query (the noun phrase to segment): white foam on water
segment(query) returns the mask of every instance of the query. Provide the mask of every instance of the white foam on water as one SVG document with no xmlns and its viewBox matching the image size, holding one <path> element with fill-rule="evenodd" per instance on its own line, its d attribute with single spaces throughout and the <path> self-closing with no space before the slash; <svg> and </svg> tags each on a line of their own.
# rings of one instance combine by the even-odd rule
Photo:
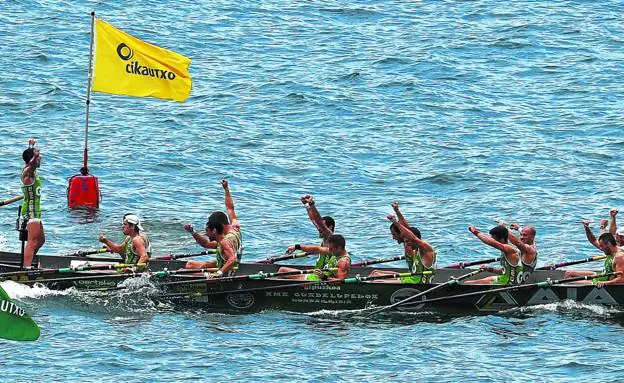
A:
<svg viewBox="0 0 624 383">
<path fill-rule="evenodd" d="M 596 314 L 602 315 L 606 315 L 619 312 L 620 310 L 616 308 L 597 304 L 588 304 L 581 302 L 570 300 L 563 300 L 565 301 L 544 304 L 538 305 L 521 307 L 520 312 L 529 312 L 542 310 L 554 312 L 562 310 L 565 311 L 576 311 L 581 310 L 586 311 L 590 311 Z"/>
<path fill-rule="evenodd" d="M 12 281 L 0 282 L 0 286 L 7 292 L 10 297 L 14 299 L 31 298 L 35 298 L 37 299 L 48 296 L 63 296 L 71 294 L 71 290 L 51 290 L 46 287 L 39 284 L 36 284 L 32 287 Z"/>
</svg>

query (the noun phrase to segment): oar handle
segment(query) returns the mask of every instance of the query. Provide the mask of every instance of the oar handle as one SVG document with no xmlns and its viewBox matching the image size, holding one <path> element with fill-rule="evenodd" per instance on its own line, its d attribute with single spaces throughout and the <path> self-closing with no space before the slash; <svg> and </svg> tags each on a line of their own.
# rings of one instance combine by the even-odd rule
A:
<svg viewBox="0 0 624 383">
<path fill-rule="evenodd" d="M 405 259 L 405 256 L 397 256 L 395 257 L 383 259 L 376 259 L 366 260 L 358 262 L 352 263 L 351 267 L 352 266 L 367 266 L 367 265 L 383 263 L 396 261 Z"/>
<path fill-rule="evenodd" d="M 0 206 L 3 206 L 11 203 L 16 202 L 24 198 L 23 195 L 21 196 L 17 196 L 1 201 L 0 202 Z"/>
<path fill-rule="evenodd" d="M 302 253 L 296 253 L 278 257 L 270 257 L 263 260 L 256 262 L 259 263 L 267 263 L 272 264 L 279 261 L 291 259 L 295 259 L 299 258 L 306 257 L 312 253 L 308 253 L 304 252 Z"/>
<path fill-rule="evenodd" d="M 469 262 L 462 262 L 449 265 L 444 268 L 460 269 L 463 269 L 467 267 L 478 265 L 491 263 L 495 262 L 500 261 L 500 258 L 489 258 L 491 259 L 486 259 L 477 261 Z"/>
<path fill-rule="evenodd" d="M 176 260 L 178 259 L 205 255 L 216 254 L 218 250 L 214 249 L 209 249 L 211 250 L 207 250 L 197 253 L 173 254 L 169 254 L 164 256 L 158 256 L 153 259 L 164 260 Z"/>
</svg>

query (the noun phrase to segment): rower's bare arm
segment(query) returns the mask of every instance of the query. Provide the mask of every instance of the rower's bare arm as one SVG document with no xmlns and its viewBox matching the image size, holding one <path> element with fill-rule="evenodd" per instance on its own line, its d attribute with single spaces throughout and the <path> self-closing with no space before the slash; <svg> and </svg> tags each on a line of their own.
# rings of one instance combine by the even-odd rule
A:
<svg viewBox="0 0 624 383">
<path fill-rule="evenodd" d="M 237 217 L 234 206 L 234 202 L 229 189 L 229 185 L 227 180 L 223 179 L 221 182 L 225 193 L 225 204 L 228 214 L 230 220 L 230 224 L 234 226 L 238 226 Z"/>
<path fill-rule="evenodd" d="M 601 249 L 599 244 L 589 225 L 589 221 L 584 219 L 583 224 L 584 228 L 587 239 L 593 246 L 599 249 Z"/>
<path fill-rule="evenodd" d="M 212 241 L 207 237 L 198 233 L 199 232 L 194 232 L 192 236 L 199 245 L 205 248 L 208 248 L 213 249 L 217 248 L 217 243 L 216 241 Z"/>
<path fill-rule="evenodd" d="M 474 226 L 470 226 L 469 231 L 484 243 L 488 245 L 506 253 L 507 254 L 514 252 L 513 248 L 509 245 L 507 245 L 497 241 L 491 237 L 482 233 Z"/>
<path fill-rule="evenodd" d="M 306 253 L 311 254 L 330 254 L 329 248 L 327 247 L 323 247 L 316 245 L 302 245 L 296 244 L 298 245 L 292 245 L 287 249 L 287 253 L 291 253 L 295 251 L 296 250 L 300 250 Z"/>
<path fill-rule="evenodd" d="M 306 195 L 301 198 L 302 202 L 306 205 L 306 209 L 309 217 L 323 238 L 327 240 L 333 233 L 327 226 L 322 218 L 321 214 L 319 212 L 316 207 L 314 198 L 310 195 Z"/>
<path fill-rule="evenodd" d="M 102 233 L 98 238 L 98 240 L 102 243 L 112 252 L 117 253 L 123 256 L 124 256 L 126 243 L 128 239 L 127 238 L 120 244 L 113 242 L 107 238 Z"/>
<path fill-rule="evenodd" d="M 35 164 L 37 161 L 39 157 L 39 153 L 36 149 L 33 155 L 33 156 L 22 172 L 22 180 L 24 184 L 30 184 L 34 181 L 34 177 L 36 168 Z"/>
<path fill-rule="evenodd" d="M 523 254 L 529 251 L 530 251 L 530 246 L 527 245 L 523 242 L 516 236 L 510 231 L 509 230 L 508 235 L 509 241 L 515 245 Z"/>
<path fill-rule="evenodd" d="M 139 256 L 139 258 L 138 263 L 145 264 L 149 261 L 149 258 L 147 252 L 145 248 L 145 244 L 142 237 L 137 235 L 133 238 L 132 243 L 133 246 L 136 252 Z"/>
<path fill-rule="evenodd" d="M 348 277 L 350 270 L 350 263 L 348 259 L 346 258 L 342 258 L 337 264 L 337 268 L 336 277 L 339 279 L 344 279 Z"/>
<path fill-rule="evenodd" d="M 186 231 L 191 234 L 195 241 L 201 246 L 205 248 L 209 248 L 213 249 L 217 247 L 217 243 L 216 241 L 212 241 L 207 237 L 202 235 L 194 230 L 193 226 L 190 224 L 185 224 L 184 227 L 185 231 Z"/>
<path fill-rule="evenodd" d="M 221 247 L 222 256 L 225 260 L 225 264 L 221 268 L 222 273 L 226 273 L 232 269 L 237 262 L 237 258 L 236 253 L 232 247 L 229 242 L 225 242 Z"/>
<path fill-rule="evenodd" d="M 617 213 L 620 211 L 616 208 L 612 208 L 610 211 L 610 215 L 609 232 L 610 233 L 615 236 L 617 231 L 617 224 L 616 219 Z"/>
<path fill-rule="evenodd" d="M 405 218 L 401 212 L 399 208 L 399 205 L 397 201 L 394 201 L 391 205 L 395 213 L 397 218 L 398 218 L 398 222 L 407 227 L 409 227 L 410 226 L 408 221 Z"/>
</svg>

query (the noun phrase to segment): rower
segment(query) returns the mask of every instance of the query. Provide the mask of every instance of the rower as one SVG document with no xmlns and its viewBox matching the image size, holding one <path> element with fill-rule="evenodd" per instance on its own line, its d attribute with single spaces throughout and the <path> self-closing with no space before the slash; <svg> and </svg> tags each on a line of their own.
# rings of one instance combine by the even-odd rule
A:
<svg viewBox="0 0 624 383">
<path fill-rule="evenodd" d="M 237 259 L 237 264 L 241 261 L 242 255 L 242 235 L 239 221 L 236 214 L 234 206 L 234 202 L 229 189 L 229 185 L 227 179 L 222 179 L 221 184 L 225 192 L 225 203 L 227 215 L 220 211 L 216 211 L 211 214 L 206 225 L 206 233 L 208 230 L 209 226 L 214 228 L 216 224 L 223 226 L 223 233 L 228 240 L 232 243 Z M 204 236 L 194 230 L 191 224 L 183 226 L 187 232 L 191 233 L 196 242 L 203 247 L 208 248 L 218 249 L 218 241 L 209 237 L 211 236 Z M 185 268 L 190 269 L 198 269 L 212 267 L 218 263 L 217 261 L 188 261 Z M 220 257 L 217 254 L 217 259 Z"/>
<path fill-rule="evenodd" d="M 37 170 L 41 164 L 40 150 L 35 149 L 36 140 L 30 139 L 28 143 L 28 149 L 24 150 L 22 157 L 26 165 L 23 169 L 21 174 L 22 190 L 24 197 L 20 212 L 22 229 L 25 226 L 27 233 L 27 243 L 24 252 L 23 267 L 31 267 L 33 258 L 45 242 L 45 236 L 43 224 L 41 217 L 41 211 L 40 202 L 42 182 L 37 173 Z"/>
<path fill-rule="evenodd" d="M 217 273 L 210 273 L 206 274 L 208 279 L 215 278 L 219 278 L 223 276 L 232 276 L 239 263 L 237 255 L 237 249 L 241 243 L 236 236 L 225 233 L 225 226 L 220 222 L 213 221 L 208 223 L 206 229 L 206 233 L 210 241 L 215 241 L 217 244 L 216 260 L 205 262 L 195 262 L 194 265 L 199 267 L 189 267 L 188 262 L 186 268 L 218 268 Z"/>
<path fill-rule="evenodd" d="M 602 233 L 598 239 L 598 243 L 606 257 L 602 273 L 622 272 L 616 276 L 614 275 L 596 278 L 590 281 L 579 281 L 573 283 L 577 284 L 590 284 L 595 283 L 599 287 L 612 284 L 620 284 L 624 283 L 624 249 L 618 245 L 614 236 L 610 233 Z M 597 274 L 593 271 L 585 270 L 566 270 L 564 278 L 583 276 L 591 276 Z"/>
<path fill-rule="evenodd" d="M 519 250 L 521 255 L 522 269 L 522 282 L 526 281 L 530 275 L 535 269 L 537 262 L 537 250 L 535 242 L 536 231 L 533 226 L 520 227 L 517 223 L 512 223 L 510 226 L 511 229 L 520 232 L 520 239 L 510 231 L 508 231 L 508 235 L 509 241 L 515 245 Z M 504 226 L 504 222 L 500 224 Z"/>
<path fill-rule="evenodd" d="M 321 216 L 316 206 L 313 196 L 309 195 L 301 196 L 301 201 L 306 208 L 309 217 L 311 221 L 317 229 L 319 233 L 319 238 L 323 238 L 320 245 L 322 247 L 326 247 L 328 238 L 334 233 L 335 227 L 335 220 L 330 216 Z M 315 266 L 319 269 L 324 268 L 327 263 L 326 255 L 322 254 L 319 254 Z"/>
<path fill-rule="evenodd" d="M 624 226 L 618 229 L 616 219 L 616 217 L 619 211 L 617 208 L 612 208 L 610 211 L 610 219 L 609 228 L 608 232 L 615 236 L 616 241 L 619 246 L 624 246 Z"/>
<path fill-rule="evenodd" d="M 482 269 L 499 274 L 498 276 L 493 276 L 475 280 L 470 280 L 463 282 L 466 284 L 490 284 L 515 285 L 521 283 L 522 263 L 520 258 L 519 250 L 508 243 L 508 238 L 509 232 L 506 227 L 499 225 L 489 231 L 490 236 L 485 235 L 478 230 L 475 226 L 469 226 L 468 230 L 485 244 L 495 248 L 501 252 L 501 256 L 500 260 L 502 269 L 492 269 L 486 266 L 482 266 Z"/>
<path fill-rule="evenodd" d="M 432 275 L 414 275 L 406 277 L 379 280 L 375 282 L 394 283 L 410 283 L 414 284 L 423 283 L 431 283 L 433 274 L 435 271 L 436 253 L 432 246 L 427 242 L 421 239 L 421 233 L 417 228 L 411 227 L 400 211 L 398 202 L 393 202 L 391 205 L 397 216 L 389 215 L 386 218 L 392 222 L 390 229 L 393 238 L 398 243 L 403 245 L 405 258 L 408 267 L 408 271 L 412 273 L 421 273 L 425 271 L 431 271 Z M 375 270 L 369 276 L 377 276 L 391 274 L 395 274 L 395 272 Z"/>
<path fill-rule="evenodd" d="M 319 247 L 328 247 L 328 240 L 333 234 L 335 227 L 335 222 L 333 218 L 329 216 L 322 217 L 317 208 L 313 196 L 309 195 L 303 195 L 300 199 L 306 208 L 309 218 L 317 229 L 319 233 L 319 238 L 323 238 Z M 316 269 L 335 268 L 335 259 L 330 259 L 333 257 L 328 257 L 326 254 L 318 253 L 318 257 L 315 266 Z M 291 271 L 296 271 L 296 268 L 281 267 L 282 272 Z M 293 279 L 297 279 L 301 276 L 292 276 Z"/>
<path fill-rule="evenodd" d="M 315 268 L 314 273 L 289 276 L 284 278 L 291 279 L 300 279 L 312 281 L 339 279 L 343 279 L 347 277 L 350 271 L 351 263 L 351 259 L 346 249 L 346 242 L 344 236 L 337 234 L 332 234 L 327 240 L 327 247 L 312 245 L 302 245 L 298 244 L 290 246 L 287 250 L 288 254 L 296 250 L 301 250 L 307 253 L 326 255 L 326 269 Z M 278 273 L 296 270 L 288 267 L 281 267 L 278 271 Z"/>
<path fill-rule="evenodd" d="M 145 233 L 138 216 L 134 214 L 126 214 L 123 219 L 122 232 L 126 236 L 120 244 L 115 243 L 108 239 L 104 234 L 100 234 L 98 240 L 104 244 L 110 251 L 121 255 L 125 264 L 147 264 L 152 251 L 151 247 L 151 243 L 148 237 Z"/>
</svg>

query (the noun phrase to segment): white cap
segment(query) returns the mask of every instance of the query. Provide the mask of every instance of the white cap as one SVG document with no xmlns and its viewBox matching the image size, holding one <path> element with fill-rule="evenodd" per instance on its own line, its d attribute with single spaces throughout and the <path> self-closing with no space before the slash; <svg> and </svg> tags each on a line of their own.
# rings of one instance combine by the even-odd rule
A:
<svg viewBox="0 0 624 383">
<path fill-rule="evenodd" d="M 616 235 L 624 236 L 624 227 L 620 227 L 616 232 Z"/>
<path fill-rule="evenodd" d="M 128 222 L 128 223 L 136 225 L 139 230 L 140 231 L 144 231 L 143 226 L 142 228 L 141 222 L 138 216 L 133 214 L 129 214 L 124 217 L 124 221 Z"/>
</svg>

